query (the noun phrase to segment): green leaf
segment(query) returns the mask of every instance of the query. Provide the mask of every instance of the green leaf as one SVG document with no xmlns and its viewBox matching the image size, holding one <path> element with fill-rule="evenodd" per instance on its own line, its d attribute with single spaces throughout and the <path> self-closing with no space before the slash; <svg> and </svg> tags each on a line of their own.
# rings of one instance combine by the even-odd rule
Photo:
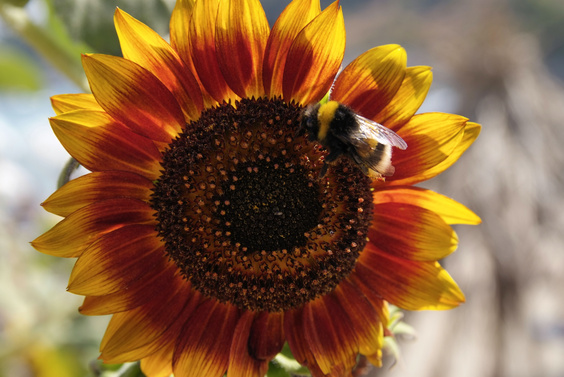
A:
<svg viewBox="0 0 564 377">
<path fill-rule="evenodd" d="M 42 78 L 40 69 L 30 56 L 18 50 L 5 45 L 0 45 L 1 54 L 0 55 L 0 89 L 33 90 L 38 90 L 42 84 Z"/>
<path fill-rule="evenodd" d="M 116 55 L 120 55 L 119 44 L 113 22 L 113 16 L 117 6 L 149 26 L 162 35 L 167 35 L 170 17 L 175 1 L 171 0 L 118 0 L 114 1 L 98 0 L 79 1 L 75 0 L 49 0 L 57 14 L 74 40 L 84 42 L 93 48 L 95 52 Z"/>
</svg>

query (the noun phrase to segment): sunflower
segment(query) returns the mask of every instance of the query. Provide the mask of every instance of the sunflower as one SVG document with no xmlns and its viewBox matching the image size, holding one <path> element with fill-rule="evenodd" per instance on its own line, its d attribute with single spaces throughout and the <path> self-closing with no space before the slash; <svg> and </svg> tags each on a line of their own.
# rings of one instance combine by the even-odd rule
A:
<svg viewBox="0 0 564 377">
<path fill-rule="evenodd" d="M 478 136 L 480 126 L 461 116 L 441 113 L 415 114 L 430 87 L 432 76 L 429 66 L 406 67 L 406 51 L 398 45 L 377 46 L 358 57 L 337 76 L 345 50 L 345 26 L 338 0 L 322 11 L 318 0 L 293 0 L 270 29 L 259 0 L 192 1 L 181 0 L 175 5 L 170 24 L 170 43 L 119 8 L 115 14 L 115 23 L 124 58 L 97 54 L 83 55 L 83 65 L 93 94 L 54 95 L 51 102 L 57 115 L 50 120 L 54 132 L 67 151 L 91 173 L 67 182 L 43 203 L 45 210 L 65 218 L 32 243 L 38 251 L 60 257 L 77 258 L 67 290 L 86 297 L 79 311 L 87 315 L 113 315 L 101 344 L 101 359 L 110 364 L 139 360 L 146 376 L 263 376 L 270 361 L 287 342 L 296 360 L 309 368 L 314 376 L 349 376 L 360 353 L 379 366 L 389 303 L 410 310 L 454 308 L 465 300 L 462 291 L 437 261 L 456 250 L 458 239 L 450 224 L 478 224 L 480 219 L 461 204 L 429 190 L 412 186 L 439 174 L 453 164 Z M 319 102 L 330 90 L 330 98 L 398 133 L 410 147 L 393 151 L 394 176 L 372 181 L 350 158 L 342 157 L 320 178 L 326 151 L 316 141 L 297 134 L 303 107 Z"/>
</svg>

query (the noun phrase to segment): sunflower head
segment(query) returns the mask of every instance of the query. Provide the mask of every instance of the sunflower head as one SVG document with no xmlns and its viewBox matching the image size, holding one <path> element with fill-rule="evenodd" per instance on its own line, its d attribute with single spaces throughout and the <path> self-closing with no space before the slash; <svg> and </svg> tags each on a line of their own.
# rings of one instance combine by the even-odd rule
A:
<svg viewBox="0 0 564 377">
<path fill-rule="evenodd" d="M 292 0 L 270 30 L 259 0 L 178 1 L 171 18 L 170 43 L 120 9 L 116 11 L 115 22 L 124 58 L 96 54 L 84 55 L 83 64 L 93 94 L 58 95 L 51 100 L 57 115 L 49 120 L 63 147 L 91 173 L 68 182 L 43 203 L 44 208 L 65 218 L 32 243 L 39 251 L 61 257 L 78 257 L 67 289 L 86 298 L 80 312 L 90 315 L 113 314 L 101 346 L 101 359 L 110 363 L 138 360 L 147 376 L 185 376 L 263 376 L 270 361 L 287 342 L 297 361 L 308 367 L 314 376 L 349 375 L 360 353 L 379 365 L 384 332 L 388 324 L 387 302 L 412 310 L 453 308 L 465 300 L 461 290 L 437 261 L 455 251 L 458 240 L 450 225 L 456 223 L 477 224 L 479 219 L 463 206 L 434 192 L 412 186 L 445 171 L 476 139 L 480 126 L 456 115 L 438 113 L 416 114 L 430 86 L 430 67 L 406 67 L 406 51 L 398 45 L 377 46 L 358 57 L 337 76 L 344 52 L 346 30 L 338 0 L 322 11 L 317 0 Z M 304 117 L 314 115 L 317 131 L 303 132 Z M 359 122 L 377 126 L 374 134 L 357 127 Z M 315 106 L 330 90 L 328 106 Z"/>
</svg>

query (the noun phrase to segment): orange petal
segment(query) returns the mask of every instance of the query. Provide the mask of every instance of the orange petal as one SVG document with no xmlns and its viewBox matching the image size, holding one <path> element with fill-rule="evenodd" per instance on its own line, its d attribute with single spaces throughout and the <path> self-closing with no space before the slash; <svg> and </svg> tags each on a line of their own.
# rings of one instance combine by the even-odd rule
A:
<svg viewBox="0 0 564 377">
<path fill-rule="evenodd" d="M 400 203 L 382 203 L 374 206 L 374 214 L 373 221 L 369 230 L 369 238 L 381 251 L 407 259 L 429 261 L 442 259 L 456 250 L 458 243 L 458 237 L 451 227 L 438 215 L 434 212 L 412 204 Z"/>
<path fill-rule="evenodd" d="M 263 57 L 270 30 L 266 16 L 259 0 L 226 0 L 220 2 L 217 15 L 216 30 L 216 49 L 219 66 L 227 83 L 237 95 L 244 98 L 259 97 L 264 96 L 264 90 L 262 84 L 262 71 Z"/>
<path fill-rule="evenodd" d="M 456 162 L 468 148 L 472 145 L 479 135 L 481 130 L 481 125 L 469 121 L 464 129 L 464 134 L 460 142 L 448 157 L 438 164 L 423 172 L 418 175 L 417 182 L 435 177 L 446 170 Z"/>
<path fill-rule="evenodd" d="M 172 357 L 174 350 L 175 339 L 168 338 L 169 341 L 158 347 L 155 352 L 141 359 L 140 365 L 143 375 L 154 377 L 170 377 L 172 374 Z M 163 335 L 162 338 L 167 337 Z"/>
<path fill-rule="evenodd" d="M 121 121 L 135 132 L 154 140 L 167 143 L 171 141 L 181 130 L 185 123 L 184 115 L 174 95 L 151 73 L 137 64 L 123 58 L 98 54 L 83 55 L 83 65 L 92 91 L 101 107 L 117 120 Z"/>
<path fill-rule="evenodd" d="M 192 73 L 196 73 L 193 62 L 190 49 L 189 26 L 195 4 L 195 0 L 177 0 L 171 16 L 170 25 L 170 35 L 171 45 Z"/>
<path fill-rule="evenodd" d="M 216 19 L 218 12 L 219 4 L 218 0 L 208 0 L 204 1 L 196 1 L 192 12 L 192 16 L 190 21 L 189 36 L 192 60 L 199 78 L 206 90 L 217 102 L 221 103 L 230 99 L 238 99 L 238 97 L 230 88 L 220 69 L 216 52 L 216 42 L 215 38 L 216 26 Z"/>
<path fill-rule="evenodd" d="M 154 224 L 153 211 L 149 205 L 141 201 L 133 199 L 111 199 L 104 201 L 96 202 L 74 212 L 51 229 L 32 242 L 32 246 L 41 252 L 60 257 L 79 257 L 90 244 L 102 235 L 128 224 Z"/>
<path fill-rule="evenodd" d="M 405 50 L 400 45 L 386 45 L 373 48 L 361 55 L 348 65 L 338 76 L 331 92 L 331 99 L 344 103 L 363 116 L 372 119 L 390 102 L 400 87 L 405 76 L 407 57 Z"/>
<path fill-rule="evenodd" d="M 328 7 L 314 19 L 297 35 L 288 52 L 284 69 L 283 84 L 284 99 L 289 102 L 293 100 L 301 104 L 317 103 L 329 90 L 343 59 L 345 47 L 345 29 L 342 11 L 338 0 Z"/>
<path fill-rule="evenodd" d="M 427 171 L 444 161 L 456 149 L 463 137 L 467 119 L 457 115 L 441 113 L 426 113 L 416 115 L 397 132 L 404 139 L 408 146 L 406 150 L 393 149 L 392 163 L 395 167 L 394 176 L 386 178 L 386 182 L 393 182 L 398 185 L 404 185 L 422 181 L 428 176 Z"/>
<path fill-rule="evenodd" d="M 248 347 L 251 355 L 257 359 L 262 360 L 270 360 L 279 353 L 283 346 L 285 341 L 284 330 L 283 328 L 284 316 L 282 312 L 260 312 L 256 317 L 251 329 Z"/>
<path fill-rule="evenodd" d="M 119 322 L 118 326 L 108 327 L 102 343 L 102 354 L 100 358 L 107 363 L 120 363 L 148 358 L 155 356 L 152 367 L 160 371 L 172 368 L 172 355 L 178 335 L 184 324 L 202 300 L 202 296 L 197 292 L 191 289 L 190 284 L 177 274 L 176 285 L 180 290 L 170 291 L 171 295 L 165 295 L 170 300 L 163 305 L 172 305 L 174 315 L 158 318 L 158 311 L 151 312 L 151 306 L 147 305 L 134 313 L 132 319 L 135 325 L 129 327 L 130 331 L 123 331 Z M 108 352 L 108 345 L 117 336 L 116 342 L 124 341 L 130 344 L 116 347 L 113 354 Z M 145 327 L 149 327 L 151 332 L 158 333 L 147 342 L 143 336 L 143 332 Z M 132 342 L 126 338 L 129 337 L 139 337 L 136 341 Z M 118 321 L 122 324 L 128 322 L 126 318 Z M 154 375 L 146 372 L 147 377 Z M 147 367 L 142 361 L 142 368 Z M 121 331 L 122 336 L 117 335 Z M 137 327 L 141 331 L 136 331 Z M 160 352 L 161 357 L 157 357 Z"/>
<path fill-rule="evenodd" d="M 166 268 L 167 262 L 167 257 L 164 251 L 164 246 L 154 229 L 153 225 L 136 225 L 125 226 L 104 235 L 92 243 L 78 259 L 70 275 L 68 290 L 73 293 L 84 295 L 103 295 L 112 293 L 125 289 L 136 283 L 138 279 L 148 278 Z"/>
<path fill-rule="evenodd" d="M 231 346 L 229 358 L 229 363 L 227 371 L 227 377 L 247 377 L 264 376 L 267 370 L 270 359 L 266 360 L 260 360 L 253 358 L 249 351 L 249 346 L 250 334 L 256 314 L 255 312 L 245 311 L 239 320 L 235 329 Z"/>
<path fill-rule="evenodd" d="M 85 175 L 72 180 L 53 193 L 42 205 L 47 211 L 57 215 L 66 217 L 78 209 L 97 201 L 115 198 L 129 198 L 142 200 L 148 202 L 152 193 L 153 183 L 149 180 L 136 174 L 122 171 L 109 171 L 105 172 L 96 172 Z"/>
<path fill-rule="evenodd" d="M 282 80 L 288 52 L 292 43 L 300 31 L 321 12 L 319 0 L 293 0 L 285 9 L 278 18 L 271 31 L 266 48 L 263 67 L 263 81 L 265 92 L 268 97 L 277 97 L 283 95 Z"/>
<path fill-rule="evenodd" d="M 351 327 L 344 309 L 332 295 L 326 295 L 316 300 L 308 303 L 304 306 L 303 317 L 305 334 L 303 334 L 321 370 L 326 374 L 333 373 L 337 370 L 351 371 L 356 363 L 356 357 L 359 351 L 358 344 L 356 344 Z"/>
<path fill-rule="evenodd" d="M 107 363 L 117 363 L 138 360 L 158 350 L 165 339 L 161 338 L 167 334 L 169 329 L 175 329 L 177 334 L 186 317 L 186 312 L 191 313 L 197 301 L 193 296 L 188 284 L 182 279 L 176 279 L 175 283 L 159 294 L 153 297 L 146 304 L 129 311 L 114 314 L 108 325 L 100 346 L 101 352 L 100 358 Z"/>
<path fill-rule="evenodd" d="M 465 301 L 463 293 L 448 273 L 436 262 L 428 262 L 408 260 L 379 251 L 374 245 L 369 243 L 363 251 L 355 267 L 359 279 L 375 290 L 387 301 L 394 305 L 407 310 L 443 310 L 452 308 L 457 306 Z"/>
<path fill-rule="evenodd" d="M 123 55 L 123 57 L 138 64 L 152 73 L 161 81 L 176 98 L 183 111 L 186 121 L 198 119 L 203 107 L 202 94 L 198 83 L 190 70 L 186 67 L 172 47 L 155 32 L 150 28 L 118 8 L 115 13 L 114 20 Z"/>
<path fill-rule="evenodd" d="M 479 224 L 481 221 L 479 217 L 466 207 L 454 200 L 432 191 L 417 187 L 411 186 L 400 187 L 393 186 L 374 191 L 373 201 L 375 205 L 387 203 L 392 203 L 409 204 L 427 209 L 437 214 L 448 224 L 468 224 L 472 225 Z"/>
<path fill-rule="evenodd" d="M 290 348 L 295 360 L 302 365 L 306 366 L 314 377 L 327 375 L 321 369 L 317 362 L 317 361 L 310 348 L 309 343 L 304 337 L 305 331 L 305 323 L 303 319 L 304 313 L 304 307 L 297 309 L 288 311 L 284 313 L 284 330 Z"/>
<path fill-rule="evenodd" d="M 190 36 L 190 26 L 195 0 L 177 0 L 172 13 L 170 23 L 170 37 L 171 45 L 184 63 L 185 68 L 190 71 L 198 83 L 203 98 L 204 108 L 211 108 L 218 103 L 207 92 L 199 78 L 192 58 L 192 52 Z"/>
<path fill-rule="evenodd" d="M 84 109 L 91 110 L 96 110 L 101 111 L 102 109 L 96 101 L 96 100 L 92 94 L 86 94 L 82 93 L 80 94 L 70 94 L 56 95 L 51 97 L 51 103 L 54 110 L 57 115 L 67 112 Z"/>
<path fill-rule="evenodd" d="M 178 272 L 178 268 L 175 263 L 171 261 L 167 261 L 168 265 L 154 275 L 141 279 L 128 289 L 101 296 L 86 296 L 82 306 L 79 308 L 79 312 L 84 315 L 107 315 L 131 310 L 146 304 L 156 296 L 168 291 L 173 284 L 175 279 L 179 277 L 174 275 Z"/>
<path fill-rule="evenodd" d="M 384 324 L 381 322 L 379 314 L 357 286 L 352 283 L 347 279 L 343 279 L 339 284 L 332 294 L 337 298 L 341 307 L 346 309 L 346 314 L 351 327 L 351 331 L 355 338 L 359 348 L 360 353 L 366 355 L 381 355 L 381 349 L 383 345 L 383 336 Z"/>
<path fill-rule="evenodd" d="M 212 298 L 201 303 L 178 335 L 178 340 L 173 357 L 173 371 L 176 376 L 191 377 L 198 377 L 202 376 L 217 377 L 223 376 L 227 369 L 229 360 L 229 354 L 234 332 L 240 316 L 238 309 L 234 306 L 220 303 Z"/>
<path fill-rule="evenodd" d="M 431 67 L 423 66 L 418 66 L 414 67 L 408 67 L 405 72 L 405 76 L 399 89 L 388 104 L 375 115 L 373 119 L 391 129 L 396 130 L 405 124 L 417 111 L 422 104 L 428 92 L 432 82 L 432 76 Z"/>
<path fill-rule="evenodd" d="M 82 165 L 89 170 L 94 171 L 121 170 L 139 174 L 152 180 L 157 179 L 160 173 L 160 153 L 152 141 L 140 135 L 134 133 L 121 123 L 117 122 L 105 112 L 88 110 L 78 110 L 62 114 L 49 119 L 56 136 L 68 152 Z"/>
</svg>

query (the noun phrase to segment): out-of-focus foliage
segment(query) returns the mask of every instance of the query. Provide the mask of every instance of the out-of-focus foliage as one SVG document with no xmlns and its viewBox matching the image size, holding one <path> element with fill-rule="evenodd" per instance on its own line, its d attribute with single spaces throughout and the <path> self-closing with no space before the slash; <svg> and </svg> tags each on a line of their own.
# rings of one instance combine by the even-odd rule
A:
<svg viewBox="0 0 564 377">
<path fill-rule="evenodd" d="M 0 46 L 2 52 L 0 55 L 0 89 L 35 90 L 41 89 L 42 81 L 40 68 L 29 57 L 29 55 L 22 53 L 21 50 L 8 46 Z"/>
<path fill-rule="evenodd" d="M 54 11 L 62 20 L 70 36 L 76 41 L 85 42 L 96 52 L 114 55 L 120 55 L 120 49 L 113 23 L 113 14 L 117 6 L 129 13 L 134 14 L 136 18 L 150 26 L 161 35 L 167 35 L 170 16 L 176 0 L 118 0 L 114 1 L 102 0 L 48 0 Z"/>
</svg>

